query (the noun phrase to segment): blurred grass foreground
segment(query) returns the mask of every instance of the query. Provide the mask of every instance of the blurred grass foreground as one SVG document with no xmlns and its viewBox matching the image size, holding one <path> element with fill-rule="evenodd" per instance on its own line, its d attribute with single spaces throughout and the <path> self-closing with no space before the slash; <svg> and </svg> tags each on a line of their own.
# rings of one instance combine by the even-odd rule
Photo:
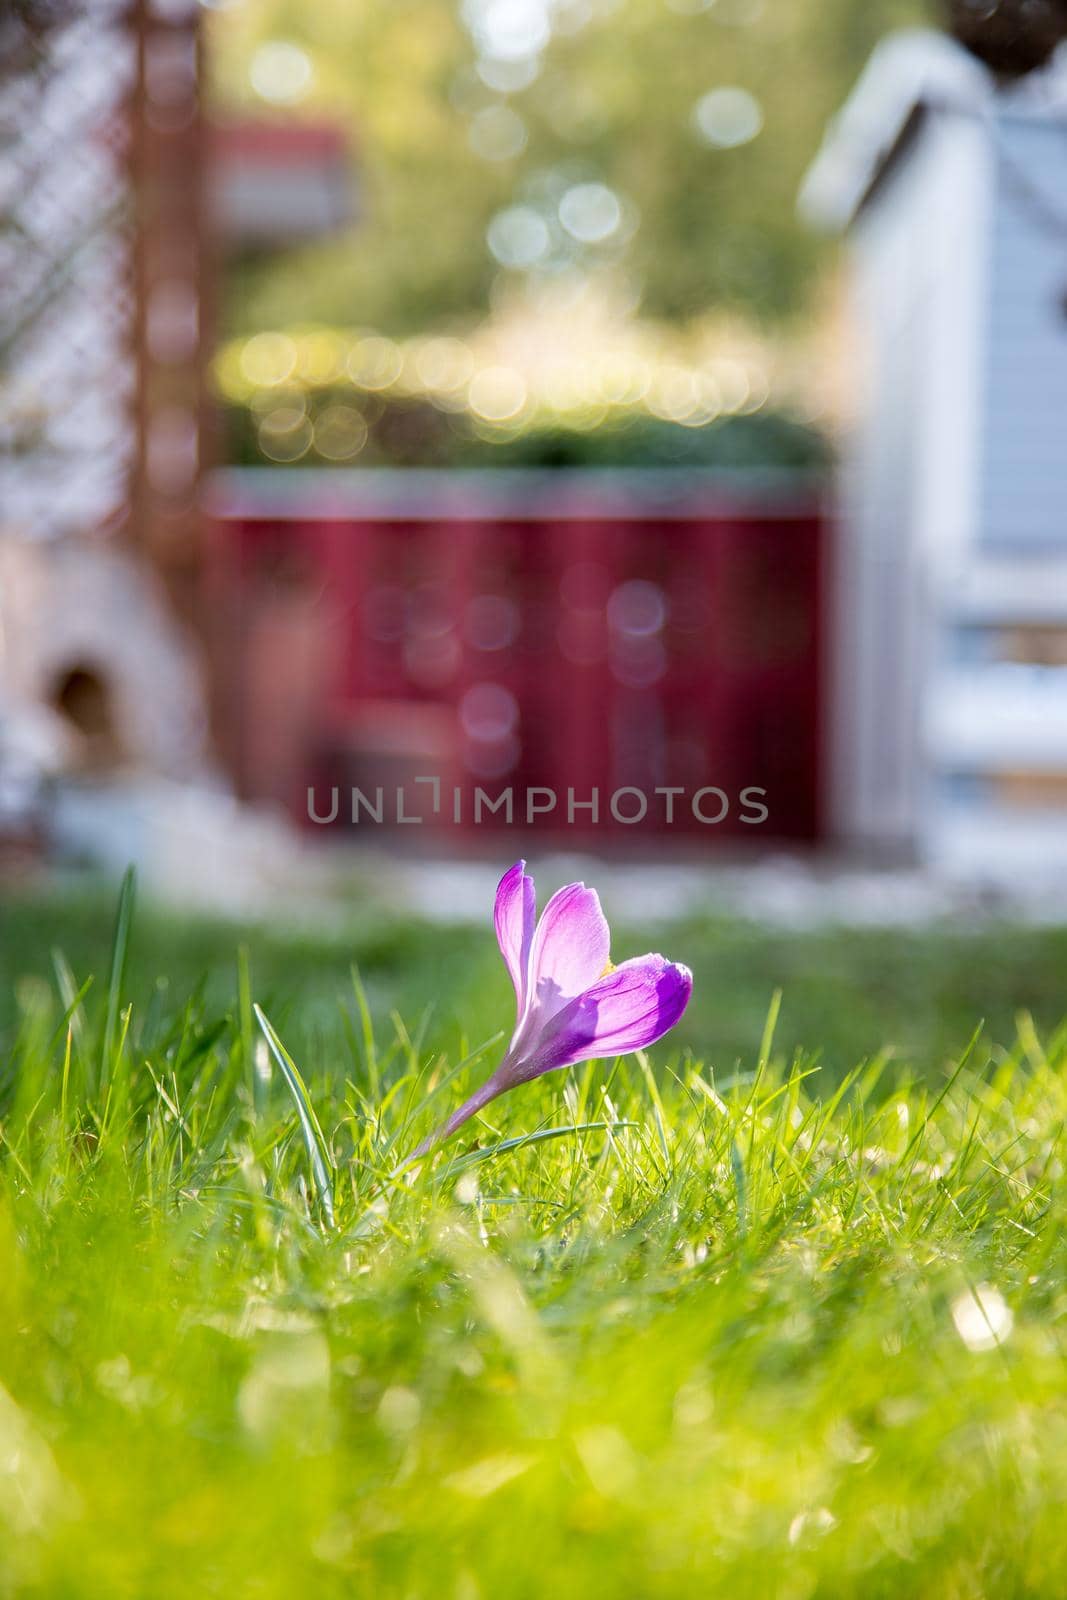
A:
<svg viewBox="0 0 1067 1600">
<path fill-rule="evenodd" d="M 419 1171 L 399 1172 L 418 1137 L 489 1065 L 509 998 L 491 937 L 373 919 L 332 940 L 237 931 L 135 918 L 129 893 L 116 916 L 92 903 L 12 906 L 2 939 L 0 1125 L 0 1594 L 16 1596 L 545 1595 L 925 1596 L 1062 1595 L 1067 1483 L 1062 1170 L 1067 1031 L 1056 1027 L 1064 937 L 1059 931 L 789 936 L 708 923 L 673 929 L 663 942 L 694 965 L 697 1001 L 684 1033 L 642 1058 L 559 1074 L 510 1095 Z M 263 1002 L 303 1075 L 288 1086 L 257 1039 L 252 1000 Z"/>
</svg>

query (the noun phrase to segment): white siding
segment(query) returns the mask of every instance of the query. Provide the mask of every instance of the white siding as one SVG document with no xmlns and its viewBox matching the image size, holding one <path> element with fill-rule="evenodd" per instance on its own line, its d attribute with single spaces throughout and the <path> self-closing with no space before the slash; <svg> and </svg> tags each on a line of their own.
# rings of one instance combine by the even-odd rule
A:
<svg viewBox="0 0 1067 1600">
<path fill-rule="evenodd" d="M 979 537 L 985 548 L 1067 547 L 1067 123 L 999 116 L 996 123 L 997 166 L 989 302 Z"/>
<path fill-rule="evenodd" d="M 863 215 L 854 235 L 853 316 L 860 418 L 846 451 L 841 527 L 835 564 L 834 822 L 841 836 L 898 850 L 909 846 L 913 836 L 913 717 L 908 684 L 911 662 L 906 639 L 910 633 L 915 493 L 915 397 L 924 339 L 925 309 L 929 300 L 925 252 L 914 224 L 914 163 L 928 154 L 920 147 Z"/>
<path fill-rule="evenodd" d="M 833 815 L 840 835 L 908 850 L 920 835 L 927 778 L 921 745 L 922 697 L 938 646 L 929 600 L 973 547 L 982 331 L 988 230 L 988 147 L 975 118 L 932 114 L 859 218 L 853 231 L 853 297 L 860 419 L 845 454 L 844 492 L 836 571 Z"/>
</svg>

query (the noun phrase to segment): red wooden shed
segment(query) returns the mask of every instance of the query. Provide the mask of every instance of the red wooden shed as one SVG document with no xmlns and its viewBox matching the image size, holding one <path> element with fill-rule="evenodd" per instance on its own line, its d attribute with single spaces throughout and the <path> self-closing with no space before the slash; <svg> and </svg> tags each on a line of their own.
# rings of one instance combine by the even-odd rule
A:
<svg viewBox="0 0 1067 1600">
<path fill-rule="evenodd" d="M 754 481 L 680 472 L 322 472 L 303 470 L 222 473 L 214 483 L 211 583 L 224 703 L 218 721 L 241 791 L 250 798 L 276 800 L 309 825 L 405 827 L 409 817 L 464 835 L 506 822 L 580 838 L 661 834 L 720 839 L 812 841 L 820 831 L 823 524 L 817 486 L 792 476 Z"/>
</svg>

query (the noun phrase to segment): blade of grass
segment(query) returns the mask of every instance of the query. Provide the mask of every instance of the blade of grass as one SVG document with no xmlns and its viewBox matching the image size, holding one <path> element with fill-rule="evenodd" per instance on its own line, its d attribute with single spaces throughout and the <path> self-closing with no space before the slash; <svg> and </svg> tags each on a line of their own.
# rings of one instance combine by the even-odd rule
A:
<svg viewBox="0 0 1067 1600">
<path fill-rule="evenodd" d="M 75 1043 L 81 1048 L 84 1042 L 85 1020 L 81 1010 L 81 1004 L 94 981 L 91 975 L 78 987 L 72 970 L 63 951 L 58 947 L 53 947 L 51 953 L 52 963 L 64 1009 L 65 1019 L 73 1029 Z"/>
<path fill-rule="evenodd" d="M 118 900 L 112 947 L 99 1089 L 106 1090 L 114 1062 L 114 1054 L 120 1021 L 121 1005 L 136 896 L 136 872 L 132 864 L 124 874 Z"/>
<path fill-rule="evenodd" d="M 736 1198 L 738 1234 L 743 1242 L 747 1236 L 747 1184 L 743 1158 L 737 1143 L 734 1139 L 730 1146 L 729 1157 Z"/>
<path fill-rule="evenodd" d="M 444 1180 L 476 1164 L 516 1149 L 563 1137 L 596 1131 L 605 1131 L 610 1134 L 622 1129 L 636 1128 L 640 1124 L 631 1120 L 621 1120 L 613 1122 L 597 1121 L 540 1130 L 501 1141 L 491 1146 L 467 1152 L 455 1159 L 435 1177 Z"/>
<path fill-rule="evenodd" d="M 238 1006 L 241 1046 L 246 1087 L 249 1099 L 249 1106 L 254 1111 L 256 1104 L 256 1080 L 251 988 L 251 973 L 248 946 L 241 944 L 237 953 L 237 976 Z"/>
<path fill-rule="evenodd" d="M 326 1143 L 302 1076 L 273 1027 L 258 1004 L 253 1004 L 253 1011 L 271 1053 L 281 1072 L 296 1105 L 317 1196 L 327 1222 L 332 1229 L 335 1225 L 334 1199 L 329 1171 L 330 1163 Z"/>
<path fill-rule="evenodd" d="M 354 962 L 351 967 L 351 981 L 361 1023 L 364 1059 L 371 1096 L 376 1103 L 380 1097 L 380 1078 L 376 1044 L 374 1036 L 373 1024 L 367 994 L 357 966 Z"/>
<path fill-rule="evenodd" d="M 672 1165 L 663 1104 L 647 1054 L 643 1051 L 637 1051 L 636 1058 L 642 1074 L 652 1108 L 658 1144 L 669 1173 Z"/>
<path fill-rule="evenodd" d="M 776 988 L 773 992 L 769 1005 L 760 1044 L 758 1061 L 761 1066 L 766 1066 L 769 1062 L 782 999 L 782 988 Z"/>
<path fill-rule="evenodd" d="M 61 1085 L 60 1106 L 60 1120 L 61 1126 L 65 1133 L 67 1126 L 69 1084 L 71 1061 L 73 1030 L 73 1024 L 68 1024 L 66 1036 Z"/>
</svg>

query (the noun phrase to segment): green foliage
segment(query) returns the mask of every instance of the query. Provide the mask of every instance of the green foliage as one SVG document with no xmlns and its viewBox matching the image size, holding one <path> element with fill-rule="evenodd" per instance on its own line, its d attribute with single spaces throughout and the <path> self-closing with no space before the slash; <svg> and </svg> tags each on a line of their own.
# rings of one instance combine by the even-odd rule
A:
<svg viewBox="0 0 1067 1600">
<path fill-rule="evenodd" d="M 758 1043 L 772 995 L 782 989 L 776 1046 L 785 1056 L 818 1053 L 822 1070 L 833 1083 L 858 1060 L 885 1049 L 900 1068 L 930 1078 L 969 1037 L 977 1020 L 984 1017 L 990 1038 L 1002 1043 L 1013 1036 L 1018 1012 L 1030 1013 L 1042 1034 L 1053 1030 L 1066 1011 L 1067 928 L 1027 928 L 986 921 L 919 928 L 817 928 L 797 931 L 726 918 L 714 911 L 669 928 L 628 929 L 608 901 L 616 961 L 656 945 L 685 960 L 699 975 L 691 1005 L 674 1038 L 722 1072 L 750 1056 Z M 361 992 L 374 1017 L 416 1016 L 422 1044 L 452 1056 L 503 1028 L 514 999 L 488 925 L 439 927 L 394 913 L 356 882 L 340 882 L 344 914 L 331 913 L 331 930 L 293 914 L 272 926 L 170 917 L 146 905 L 138 909 L 135 935 L 129 943 L 124 1004 L 131 1004 L 130 1047 L 136 1054 L 144 1031 L 161 1015 L 182 1013 L 191 1000 L 216 1017 L 236 1014 L 251 1091 L 255 1020 L 239 1006 L 241 973 L 302 1069 L 309 1059 L 332 1063 L 358 1054 L 356 1036 L 365 1030 L 353 1007 L 352 963 L 358 963 Z M 113 896 L 87 890 L 6 903 L 0 933 L 0 1041 L 9 1035 L 20 1017 L 19 1002 L 53 980 L 57 956 L 66 976 L 59 993 L 67 1007 L 87 984 L 93 1005 L 105 1008 L 115 917 Z"/>
<path fill-rule="evenodd" d="M 247 932 L 247 956 L 235 957 L 232 930 L 125 917 L 126 974 L 113 1033 L 107 981 L 69 993 L 90 960 L 106 975 L 110 913 L 91 903 L 13 908 L 5 931 L 0 1116 L 0 1592 L 6 1596 L 518 1596 L 953 1596 L 1062 1594 L 1067 1427 L 1064 1391 L 1066 1030 L 1050 1025 L 1066 947 L 1063 932 L 786 937 L 712 924 L 672 929 L 668 947 L 694 964 L 699 1002 L 687 1035 L 643 1058 L 563 1073 L 510 1094 L 417 1171 L 403 1165 L 418 1137 L 488 1066 L 506 1009 L 506 978 L 492 970 L 491 938 L 366 919 L 343 941 Z M 812 1017 L 822 1015 L 834 1040 L 865 1033 L 864 1054 L 911 1033 L 915 1061 L 814 1072 Z M 296 1076 L 271 1070 L 247 998 L 267 995 Z M 941 1031 L 984 992 L 993 1025 L 943 1061 Z M 334 1217 L 315 1202 L 315 1159 L 333 1182 Z M 47 950 L 59 927 L 68 952 L 55 985 Z M 1012 991 L 1038 1008 L 1005 1028 Z M 739 1030 L 736 1061 L 720 1029 Z M 438 1020 L 410 1020 L 435 999 Z"/>
<path fill-rule="evenodd" d="M 634 418 L 588 430 L 563 427 L 532 429 L 511 440 L 479 442 L 468 450 L 473 462 L 504 466 L 618 468 L 647 467 L 746 469 L 815 469 L 827 465 L 828 447 L 814 430 L 778 413 L 762 412 L 756 415 L 727 417 L 700 427 L 690 427 L 650 417 Z"/>
<path fill-rule="evenodd" d="M 740 469 L 818 469 L 828 465 L 829 447 L 818 431 L 783 414 L 767 410 L 748 416 L 727 416 L 697 428 L 644 415 L 626 415 L 587 429 L 575 426 L 536 426 L 518 433 L 478 431 L 467 416 L 446 415 L 426 401 L 371 398 L 359 406 L 368 428 L 367 442 L 358 455 L 359 466 L 481 467 L 673 467 Z M 255 413 L 249 408 L 231 405 L 224 410 L 226 460 L 236 465 L 265 465 L 257 439 Z M 326 392 L 316 398 L 313 416 L 340 400 L 353 405 L 350 391 Z M 292 468 L 331 465 L 312 449 L 288 466 Z"/>
<path fill-rule="evenodd" d="M 878 39 L 890 28 L 927 18 L 923 0 L 712 0 L 629 0 L 557 7 L 557 27 L 532 84 L 505 96 L 489 88 L 475 72 L 476 50 L 452 0 L 324 0 L 312 7 L 289 0 L 266 0 L 254 7 L 226 7 L 211 21 L 217 104 L 262 112 L 247 77 L 253 51 L 264 39 L 291 39 L 307 49 L 315 70 L 315 90 L 300 112 L 331 115 L 350 130 L 358 159 L 362 215 L 349 235 L 245 264 L 231 274 L 223 321 L 227 331 L 249 331 L 305 319 L 337 325 L 367 324 L 395 334 L 478 317 L 515 274 L 498 271 L 484 242 L 492 215 L 513 203 L 552 207 L 561 186 L 591 181 L 607 183 L 623 198 L 636 225 L 628 242 L 594 246 L 555 258 L 553 269 L 605 270 L 633 286 L 646 314 L 682 322 L 711 308 L 733 307 L 767 320 L 790 316 L 803 305 L 824 248 L 795 217 L 796 187 L 825 129 Z M 743 87 L 759 101 L 765 122 L 759 136 L 738 149 L 710 149 L 694 132 L 693 109 L 705 92 L 722 85 Z M 505 103 L 523 120 L 526 148 L 504 160 L 486 160 L 469 143 L 473 118 Z"/>
</svg>

